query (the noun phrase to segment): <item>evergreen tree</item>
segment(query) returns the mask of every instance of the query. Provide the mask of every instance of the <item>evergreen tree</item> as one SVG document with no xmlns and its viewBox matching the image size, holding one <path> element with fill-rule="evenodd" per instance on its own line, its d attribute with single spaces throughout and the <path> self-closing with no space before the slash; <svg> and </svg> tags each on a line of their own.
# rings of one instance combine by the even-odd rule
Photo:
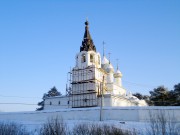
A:
<svg viewBox="0 0 180 135">
<path fill-rule="evenodd" d="M 56 88 L 57 87 L 55 87 L 51 88 L 48 92 L 48 93 L 43 96 L 44 98 L 47 97 L 61 96 L 62 94 L 59 92 L 58 91 Z"/>
<path fill-rule="evenodd" d="M 153 104 L 151 100 L 150 101 L 150 96 L 148 95 L 144 95 L 143 98 L 149 106 L 152 106 Z"/>
<path fill-rule="evenodd" d="M 139 93 L 136 93 L 132 95 L 135 96 L 139 99 L 141 100 L 145 100 L 148 105 L 152 105 L 152 104 L 148 95 L 143 95 Z"/>
<path fill-rule="evenodd" d="M 59 92 L 58 91 L 55 86 L 49 90 L 48 93 L 45 93 L 42 98 L 44 100 L 40 102 L 38 102 L 38 106 L 41 106 L 35 110 L 38 111 L 45 109 L 44 108 L 44 102 L 46 97 L 52 97 L 56 96 L 60 96 L 63 95 Z"/>
<path fill-rule="evenodd" d="M 156 88 L 152 91 L 150 91 L 151 96 L 145 95 L 143 95 L 139 93 L 132 94 L 135 96 L 139 99 L 141 100 L 141 99 L 145 100 L 148 104 L 148 105 L 152 106 L 150 105 L 161 106 L 180 106 L 180 83 L 179 83 L 175 85 L 174 86 L 174 90 L 169 91 L 168 89 L 163 86 L 158 87 Z"/>
<path fill-rule="evenodd" d="M 174 92 L 174 90 L 170 90 L 172 91 L 169 91 L 167 102 L 168 106 L 175 106 L 176 104 L 176 96 Z"/>
<path fill-rule="evenodd" d="M 132 95 L 134 96 L 141 100 L 142 98 L 143 100 L 143 95 L 139 93 L 136 93 Z"/>
<path fill-rule="evenodd" d="M 174 105 L 179 106 L 180 106 L 180 83 L 176 84 L 178 85 L 174 85 L 174 93 L 175 101 Z"/>
<path fill-rule="evenodd" d="M 165 106 L 169 105 L 168 99 L 169 93 L 168 89 L 163 86 L 159 86 L 161 87 L 156 88 L 152 91 L 150 91 L 151 96 L 150 94 L 150 101 L 154 104 L 152 105 L 159 106 Z"/>
</svg>

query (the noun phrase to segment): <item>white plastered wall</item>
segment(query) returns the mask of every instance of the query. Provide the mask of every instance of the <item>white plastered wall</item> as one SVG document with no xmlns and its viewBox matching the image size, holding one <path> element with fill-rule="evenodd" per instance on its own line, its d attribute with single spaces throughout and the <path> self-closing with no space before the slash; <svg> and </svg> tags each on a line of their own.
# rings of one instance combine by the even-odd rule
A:
<svg viewBox="0 0 180 135">
<path fill-rule="evenodd" d="M 83 69 L 89 66 L 92 66 L 93 65 L 98 68 L 101 68 L 101 57 L 99 53 L 97 51 L 97 53 L 93 51 L 87 51 L 89 52 L 85 51 L 82 51 L 76 55 L 76 68 L 81 69 Z M 85 55 L 85 60 L 86 58 L 85 63 L 82 59 L 83 55 Z M 90 60 L 90 55 L 94 56 L 93 57 L 93 61 Z"/>
<path fill-rule="evenodd" d="M 16 121 L 21 122 L 25 121 L 38 122 L 46 122 L 48 118 L 55 117 L 59 115 L 60 116 L 65 120 L 84 120 L 99 121 L 100 119 L 100 110 L 99 106 L 94 108 L 81 108 L 69 109 L 53 110 L 49 111 L 49 110 L 42 111 L 22 112 L 13 112 L 9 113 L 5 112 L 0 112 L 0 120 L 3 121 Z M 172 118 L 174 117 L 176 119 L 172 119 L 174 123 L 175 122 L 180 123 L 180 107 L 178 106 L 170 107 L 172 106 L 166 107 L 159 107 L 155 106 L 157 107 L 103 107 L 102 116 L 103 120 L 112 120 L 125 121 L 142 122 L 146 122 L 150 120 L 149 117 L 149 112 L 151 112 L 155 115 L 162 111 L 164 115 L 165 115 Z"/>
</svg>

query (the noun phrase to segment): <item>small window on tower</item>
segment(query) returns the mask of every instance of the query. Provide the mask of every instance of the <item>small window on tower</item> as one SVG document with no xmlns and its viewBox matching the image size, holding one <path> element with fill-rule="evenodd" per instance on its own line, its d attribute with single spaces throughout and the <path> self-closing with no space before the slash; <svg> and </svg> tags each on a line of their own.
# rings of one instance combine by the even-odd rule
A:
<svg viewBox="0 0 180 135">
<path fill-rule="evenodd" d="M 84 53 L 82 56 L 82 63 L 86 62 L 86 57 Z"/>
<path fill-rule="evenodd" d="M 60 106 L 60 101 L 58 103 Z"/>
<path fill-rule="evenodd" d="M 93 63 L 94 61 L 94 57 L 91 53 L 90 55 L 90 62 Z"/>
<path fill-rule="evenodd" d="M 50 100 L 50 105 L 52 105 L 52 102 Z"/>
</svg>

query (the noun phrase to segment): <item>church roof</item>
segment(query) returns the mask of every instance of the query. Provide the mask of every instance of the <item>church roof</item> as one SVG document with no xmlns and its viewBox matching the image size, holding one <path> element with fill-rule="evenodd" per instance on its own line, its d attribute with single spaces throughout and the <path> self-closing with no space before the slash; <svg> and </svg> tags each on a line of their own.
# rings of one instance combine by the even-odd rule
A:
<svg viewBox="0 0 180 135">
<path fill-rule="evenodd" d="M 111 63 L 109 63 L 108 69 L 113 69 L 114 71 L 114 69 Z"/>
<path fill-rule="evenodd" d="M 111 63 L 109 63 L 106 70 L 109 74 L 109 72 L 114 72 L 114 69 Z"/>
<path fill-rule="evenodd" d="M 121 74 L 120 70 L 118 69 L 116 72 L 117 74 Z"/>
<path fill-rule="evenodd" d="M 108 64 L 109 64 L 109 60 L 104 56 L 102 62 L 103 65 Z"/>
<path fill-rule="evenodd" d="M 96 53 L 96 48 L 91 37 L 89 30 L 89 25 L 88 27 L 89 24 L 87 20 L 86 19 L 85 26 L 86 24 L 85 29 L 85 31 L 84 36 L 81 47 L 80 48 L 80 52 L 83 51 L 95 51 Z"/>
<path fill-rule="evenodd" d="M 120 77 L 122 77 L 122 74 L 118 68 L 114 75 L 115 78 Z"/>
</svg>

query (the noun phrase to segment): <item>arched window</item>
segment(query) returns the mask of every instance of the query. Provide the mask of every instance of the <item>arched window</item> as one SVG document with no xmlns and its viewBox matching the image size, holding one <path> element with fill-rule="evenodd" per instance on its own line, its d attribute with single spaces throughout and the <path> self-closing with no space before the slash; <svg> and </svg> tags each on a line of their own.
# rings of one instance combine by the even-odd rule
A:
<svg viewBox="0 0 180 135">
<path fill-rule="evenodd" d="M 82 54 L 82 63 L 86 62 L 86 55 L 84 54 Z"/>
<path fill-rule="evenodd" d="M 50 100 L 50 105 L 52 105 L 52 102 Z"/>
<path fill-rule="evenodd" d="M 60 101 L 58 103 L 60 106 Z"/>
<path fill-rule="evenodd" d="M 93 63 L 94 62 L 94 58 L 93 54 L 90 54 L 90 62 Z"/>
</svg>

